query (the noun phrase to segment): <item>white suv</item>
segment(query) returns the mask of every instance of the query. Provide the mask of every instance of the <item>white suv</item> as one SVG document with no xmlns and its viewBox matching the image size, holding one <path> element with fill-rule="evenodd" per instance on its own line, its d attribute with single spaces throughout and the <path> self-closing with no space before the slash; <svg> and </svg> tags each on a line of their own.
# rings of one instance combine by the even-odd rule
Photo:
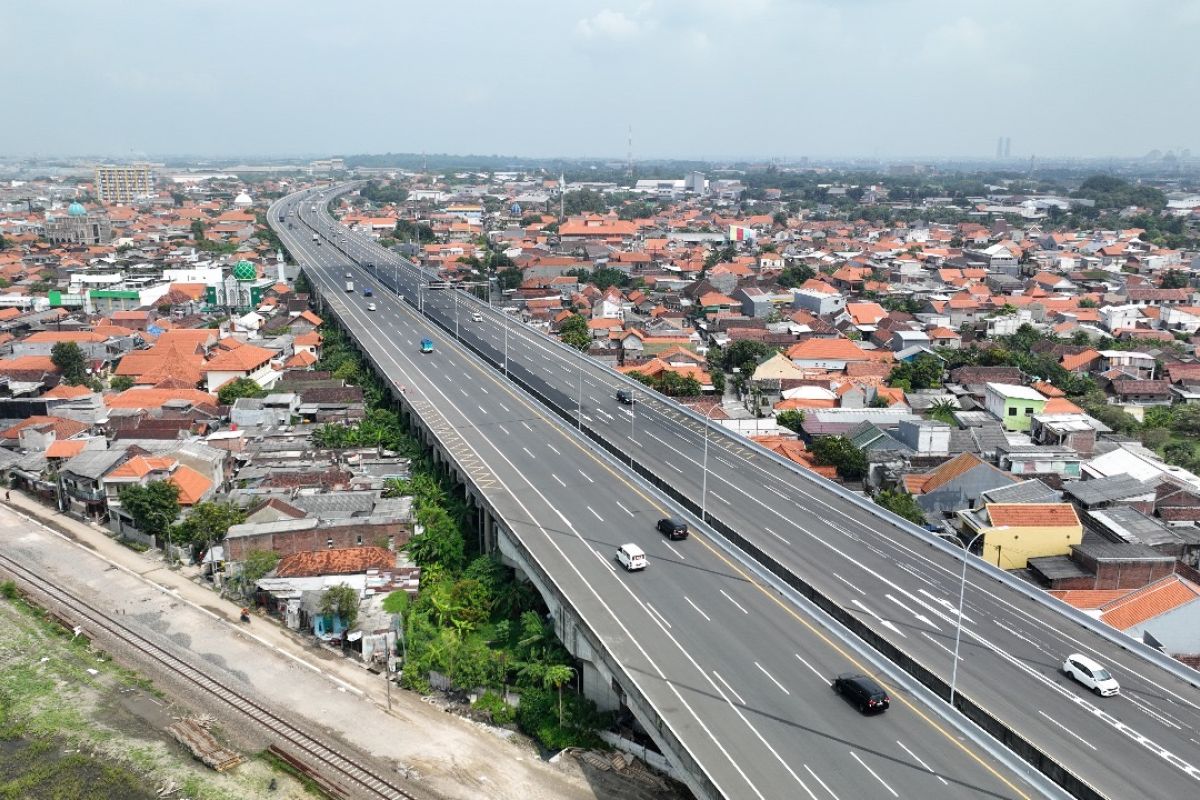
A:
<svg viewBox="0 0 1200 800">
<path fill-rule="evenodd" d="M 1072 654 L 1064 661 L 1062 669 L 1066 675 L 1097 694 L 1104 697 L 1117 695 L 1119 691 L 1119 685 L 1117 681 L 1104 667 L 1094 660 L 1082 654 Z"/>
</svg>

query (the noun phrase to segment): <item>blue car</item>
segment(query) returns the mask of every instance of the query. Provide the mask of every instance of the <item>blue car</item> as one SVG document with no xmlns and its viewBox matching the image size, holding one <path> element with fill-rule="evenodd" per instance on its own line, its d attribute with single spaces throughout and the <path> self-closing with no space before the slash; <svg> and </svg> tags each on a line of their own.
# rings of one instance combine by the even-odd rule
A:
<svg viewBox="0 0 1200 800">
<path fill-rule="evenodd" d="M 432 353 L 434 349 L 434 344 L 432 340 L 428 338 L 421 339 L 420 348 L 422 353 Z"/>
<path fill-rule="evenodd" d="M 373 296 L 373 292 L 371 288 L 364 288 L 363 292 L 363 296 L 366 297 L 371 297 Z"/>
</svg>

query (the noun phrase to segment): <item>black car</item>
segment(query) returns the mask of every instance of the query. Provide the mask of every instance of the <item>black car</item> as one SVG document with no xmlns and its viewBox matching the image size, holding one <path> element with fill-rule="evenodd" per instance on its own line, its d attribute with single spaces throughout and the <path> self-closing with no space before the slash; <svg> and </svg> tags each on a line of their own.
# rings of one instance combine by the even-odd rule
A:
<svg viewBox="0 0 1200 800">
<path fill-rule="evenodd" d="M 623 404 L 632 405 L 634 402 L 633 392 L 628 389 L 618 389 L 616 393 L 616 399 Z"/>
<path fill-rule="evenodd" d="M 670 517 L 661 519 L 657 522 L 657 529 L 662 533 L 668 536 L 669 539 L 676 540 L 686 539 L 690 533 L 686 522 L 676 517 Z"/>
<path fill-rule="evenodd" d="M 882 712 L 890 706 L 890 699 L 882 687 L 870 677 L 855 673 L 843 673 L 835 678 L 832 685 L 833 690 L 845 697 L 858 708 L 861 713 Z"/>
</svg>

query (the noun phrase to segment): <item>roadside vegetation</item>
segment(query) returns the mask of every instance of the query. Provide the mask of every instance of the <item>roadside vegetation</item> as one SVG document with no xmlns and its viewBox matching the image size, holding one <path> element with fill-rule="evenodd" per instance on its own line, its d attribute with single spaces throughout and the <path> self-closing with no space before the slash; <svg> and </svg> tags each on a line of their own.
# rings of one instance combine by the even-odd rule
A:
<svg viewBox="0 0 1200 800">
<path fill-rule="evenodd" d="M 529 583 L 517 580 L 513 571 L 489 555 L 480 553 L 471 512 L 460 491 L 439 474 L 418 441 L 407 434 L 397 413 L 385 404 L 385 389 L 340 330 L 330 327 L 325 333 L 318 370 L 327 370 L 363 389 L 368 409 L 364 419 L 355 425 L 326 424 L 317 429 L 313 439 L 322 447 L 380 446 L 410 458 L 410 478 L 390 481 L 386 490 L 390 496 L 412 496 L 414 519 L 421 529 L 406 546 L 411 559 L 422 568 L 420 591 L 414 600 L 399 592 L 387 598 L 387 610 L 396 615 L 407 656 L 402 677 L 403 686 L 424 693 L 432 690 L 431 675 L 441 676 L 459 693 L 484 690 L 474 707 L 500 725 L 515 724 L 550 751 L 570 746 L 603 747 L 595 732 L 610 725 L 613 720 L 571 688 L 578 678 L 573 659 L 557 639 L 540 596 Z M 507 697 L 519 694 L 519 707 L 508 704 Z"/>
</svg>

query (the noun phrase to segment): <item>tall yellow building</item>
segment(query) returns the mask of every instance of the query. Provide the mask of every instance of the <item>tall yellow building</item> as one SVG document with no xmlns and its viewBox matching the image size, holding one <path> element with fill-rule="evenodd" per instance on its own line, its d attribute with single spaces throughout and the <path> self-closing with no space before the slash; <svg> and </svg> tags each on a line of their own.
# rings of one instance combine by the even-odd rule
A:
<svg viewBox="0 0 1200 800">
<path fill-rule="evenodd" d="M 130 165 L 100 165 L 95 168 L 95 182 L 97 197 L 103 203 L 129 203 L 139 198 L 153 193 L 154 175 L 151 165 L 138 163 Z"/>
</svg>

